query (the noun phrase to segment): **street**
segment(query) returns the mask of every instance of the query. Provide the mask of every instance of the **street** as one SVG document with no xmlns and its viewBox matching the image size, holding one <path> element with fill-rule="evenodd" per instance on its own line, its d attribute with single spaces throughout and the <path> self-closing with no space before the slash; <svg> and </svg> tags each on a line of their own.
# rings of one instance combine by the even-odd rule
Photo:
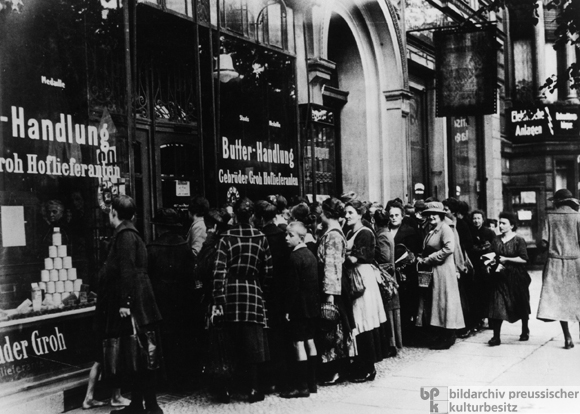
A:
<svg viewBox="0 0 580 414">
<path fill-rule="evenodd" d="M 420 387 L 437 386 L 488 386 L 493 387 L 508 386 L 580 386 L 580 343 L 577 323 L 571 326 L 571 331 L 577 347 L 568 351 L 563 348 L 564 341 L 559 323 L 545 323 L 535 318 L 541 286 L 541 270 L 530 271 L 533 280 L 530 288 L 532 312 L 530 323 L 530 341 L 519 343 L 520 324 L 504 324 L 502 331 L 502 345 L 498 347 L 488 347 L 487 342 L 492 336 L 491 331 L 486 330 L 466 339 L 459 339 L 451 349 L 438 351 L 421 348 L 404 348 L 396 358 L 390 358 L 377 364 L 377 378 L 371 383 L 356 384 L 347 382 L 330 387 L 319 387 L 319 391 L 310 398 L 287 400 L 271 394 L 261 403 L 247 404 L 241 395 L 235 395 L 231 404 L 214 403 L 203 390 L 189 394 L 161 394 L 158 400 L 166 414 L 190 413 L 202 412 L 207 413 L 321 413 L 341 414 L 346 413 L 368 414 L 381 413 L 396 414 L 429 413 L 429 402 L 420 398 Z M 110 413 L 110 406 L 91 410 L 95 414 Z M 534 401 L 525 412 L 534 413 Z M 79 414 L 87 411 L 78 408 L 70 413 Z"/>
</svg>

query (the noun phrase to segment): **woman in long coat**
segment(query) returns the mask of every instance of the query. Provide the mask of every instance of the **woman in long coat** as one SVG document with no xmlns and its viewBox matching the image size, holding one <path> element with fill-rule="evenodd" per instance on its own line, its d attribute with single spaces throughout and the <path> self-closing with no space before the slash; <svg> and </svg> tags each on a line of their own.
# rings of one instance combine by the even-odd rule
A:
<svg viewBox="0 0 580 414">
<path fill-rule="evenodd" d="M 570 191 L 565 189 L 560 189 L 555 194 L 552 200 L 556 208 L 554 211 L 548 212 L 542 233 L 542 239 L 548 246 L 548 256 L 543 273 L 543 283 L 537 317 L 542 320 L 549 321 L 558 320 L 561 324 L 565 339 L 565 348 L 569 349 L 575 347 L 569 331 L 568 321 L 580 321 L 580 214 L 578 214 L 578 200 L 574 199 Z"/>
<path fill-rule="evenodd" d="M 247 368 L 249 388 L 248 399 L 250 403 L 264 400 L 264 393 L 258 390 L 258 365 L 269 359 L 269 348 L 263 328 L 268 325 L 264 308 L 264 284 L 269 283 L 272 276 L 272 259 L 268 242 L 264 234 L 251 226 L 250 221 L 254 214 L 254 205 L 248 198 L 242 198 L 235 203 L 234 210 L 238 224 L 225 232 L 219 242 L 215 264 L 213 297 L 214 303 L 214 314 L 223 315 L 231 342 L 236 344 L 236 361 Z"/>
<path fill-rule="evenodd" d="M 456 245 L 456 238 L 454 232 L 444 221 L 446 213 L 441 202 L 428 202 L 423 213 L 429 225 L 429 231 L 424 240 L 422 257 L 418 258 L 418 264 L 430 266 L 433 270 L 432 297 L 430 309 L 430 315 L 427 319 L 431 326 L 440 328 L 441 336 L 432 344 L 431 349 L 449 349 L 455 342 L 456 338 L 454 330 L 465 328 L 458 285 L 457 272 L 453 255 Z M 423 319 L 420 314 L 416 323 L 421 327 Z"/>
<path fill-rule="evenodd" d="M 189 348 L 195 340 L 193 329 L 183 329 L 194 325 L 192 299 L 194 292 L 193 270 L 195 266 L 195 257 L 187 242 L 178 232 L 181 228 L 180 220 L 176 210 L 169 208 L 162 208 L 157 210 L 154 221 L 157 236 L 154 241 L 147 245 L 148 261 L 148 273 L 159 309 L 164 318 L 161 329 L 164 340 L 165 367 L 168 379 L 176 386 L 185 386 L 188 381 L 194 379 L 193 370 L 194 358 L 200 354 L 198 346 L 193 354 Z"/>
<path fill-rule="evenodd" d="M 131 319 L 133 318 L 141 341 L 147 341 L 145 334 L 158 331 L 157 326 L 161 319 L 147 272 L 148 263 L 146 247 L 131 221 L 136 209 L 133 199 L 125 195 L 121 195 L 113 199 L 109 215 L 110 223 L 115 229 L 109 247 L 108 256 L 99 276 L 98 297 L 95 314 L 97 335 L 102 339 L 133 335 L 133 325 Z M 120 412 L 143 412 L 143 400 L 147 411 L 159 412 L 155 391 L 155 372 L 146 368 L 131 379 L 131 404 Z"/>
</svg>

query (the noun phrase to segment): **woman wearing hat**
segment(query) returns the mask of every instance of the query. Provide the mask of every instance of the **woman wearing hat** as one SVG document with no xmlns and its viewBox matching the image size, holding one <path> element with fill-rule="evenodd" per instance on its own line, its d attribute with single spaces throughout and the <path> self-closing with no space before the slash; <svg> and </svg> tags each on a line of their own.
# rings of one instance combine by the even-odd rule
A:
<svg viewBox="0 0 580 414">
<path fill-rule="evenodd" d="M 516 235 L 517 221 L 516 214 L 509 212 L 502 212 L 499 216 L 499 228 L 501 234 L 492 241 L 492 249 L 496 256 L 495 260 L 498 265 L 492 277 L 491 288 L 491 295 L 488 314 L 489 321 L 493 331 L 493 338 L 488 342 L 490 346 L 497 346 L 501 344 L 500 334 L 503 320 L 513 323 L 521 319 L 522 323 L 522 329 L 519 341 L 527 341 L 529 337 L 528 323 L 530 311 L 530 301 L 529 286 L 531 279 L 524 266 L 528 260 L 526 243 L 524 239 Z"/>
<path fill-rule="evenodd" d="M 578 213 L 579 203 L 568 189 L 559 189 L 551 199 L 556 209 L 547 213 L 542 233 L 543 244 L 548 247 L 548 255 L 543 274 L 543 283 L 537 317 L 542 320 L 547 321 L 559 320 L 561 324 L 565 340 L 564 348 L 569 349 L 575 347 L 569 331 L 568 321 L 580 321 L 580 217 Z"/>
<path fill-rule="evenodd" d="M 428 202 L 423 213 L 428 225 L 428 232 L 424 240 L 422 257 L 418 258 L 418 263 L 423 266 L 427 265 L 433 269 L 432 294 L 430 307 L 425 297 L 421 298 L 420 310 L 416 325 L 421 327 L 425 319 L 432 327 L 436 327 L 439 334 L 431 345 L 431 349 L 449 349 L 456 341 L 455 330 L 465 328 L 459 292 L 456 268 L 453 253 L 456 247 L 456 240 L 454 232 L 444 221 L 446 213 L 443 204 L 439 202 Z"/>
</svg>

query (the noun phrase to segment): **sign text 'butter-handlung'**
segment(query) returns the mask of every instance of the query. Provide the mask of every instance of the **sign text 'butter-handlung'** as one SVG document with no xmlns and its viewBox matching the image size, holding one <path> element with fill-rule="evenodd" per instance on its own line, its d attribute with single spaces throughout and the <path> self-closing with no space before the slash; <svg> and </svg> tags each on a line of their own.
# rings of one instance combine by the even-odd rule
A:
<svg viewBox="0 0 580 414">
<path fill-rule="evenodd" d="M 225 135 L 222 139 L 222 155 L 223 159 L 250 161 L 254 160 L 255 161 L 274 164 L 285 164 L 292 168 L 295 166 L 293 149 L 287 150 L 281 149 L 279 144 L 274 144 L 272 148 L 267 147 L 260 141 L 255 142 L 253 145 L 243 145 L 241 139 L 236 139 L 232 144 Z"/>
</svg>

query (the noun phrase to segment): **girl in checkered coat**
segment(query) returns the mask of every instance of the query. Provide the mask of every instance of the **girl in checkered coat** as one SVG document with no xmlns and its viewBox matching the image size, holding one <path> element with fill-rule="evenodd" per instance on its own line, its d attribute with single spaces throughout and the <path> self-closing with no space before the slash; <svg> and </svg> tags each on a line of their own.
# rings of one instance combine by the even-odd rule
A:
<svg viewBox="0 0 580 414">
<path fill-rule="evenodd" d="M 269 350 L 263 329 L 267 324 L 264 308 L 263 287 L 272 276 L 272 260 L 268 242 L 264 234 L 249 224 L 254 214 L 254 205 L 247 197 L 237 201 L 234 207 L 237 223 L 231 229 L 224 233 L 219 243 L 215 265 L 213 297 L 214 302 L 213 313 L 217 315 L 223 315 L 230 342 L 235 344 L 235 358 L 241 367 L 245 365 L 249 383 L 248 401 L 253 402 L 264 400 L 264 394 L 258 390 L 257 365 L 269 359 Z"/>
</svg>

